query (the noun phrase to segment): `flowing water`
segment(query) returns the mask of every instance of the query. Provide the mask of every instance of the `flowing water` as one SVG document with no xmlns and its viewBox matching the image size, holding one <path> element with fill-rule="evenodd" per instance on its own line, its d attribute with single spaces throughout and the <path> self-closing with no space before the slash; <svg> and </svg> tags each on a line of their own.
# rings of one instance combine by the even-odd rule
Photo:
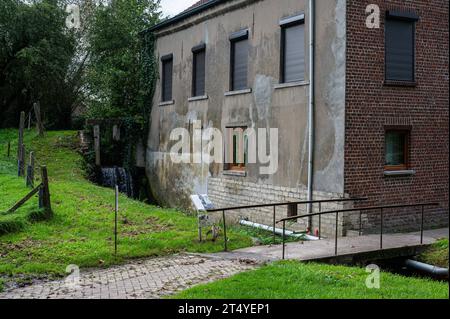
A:
<svg viewBox="0 0 450 319">
<path fill-rule="evenodd" d="M 133 179 L 131 173 L 126 170 L 125 168 L 121 167 L 102 167 L 101 170 L 100 182 L 102 186 L 114 188 L 117 184 L 120 192 L 125 194 L 129 197 L 134 198 L 134 194 Z"/>
</svg>

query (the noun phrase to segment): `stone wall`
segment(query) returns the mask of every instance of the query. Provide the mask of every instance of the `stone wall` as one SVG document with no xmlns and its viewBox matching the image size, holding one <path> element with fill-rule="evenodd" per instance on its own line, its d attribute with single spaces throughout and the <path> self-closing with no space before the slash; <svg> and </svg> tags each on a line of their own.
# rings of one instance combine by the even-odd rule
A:
<svg viewBox="0 0 450 319">
<path fill-rule="evenodd" d="M 249 182 L 238 178 L 218 178 L 208 178 L 208 195 L 216 208 L 243 206 L 250 205 L 302 201 L 306 201 L 306 189 L 302 188 L 292 188 L 280 186 L 276 186 L 271 184 Z M 272 226 L 273 222 L 273 207 L 258 208 L 227 212 L 227 222 L 233 223 L 237 223 L 242 219 L 266 225 Z M 335 215 L 332 214 L 321 217 L 321 228 L 322 236 L 334 236 L 335 232 Z M 333 203 L 322 203 L 320 207 L 321 211 L 326 211 L 342 209 L 353 205 L 349 202 L 344 203 L 331 202 Z M 287 224 L 287 228 L 291 230 L 301 231 L 305 231 L 307 226 L 307 218 L 303 218 L 296 222 Z M 342 194 L 334 193 L 314 192 L 314 200 L 321 200 L 342 198 Z M 278 206 L 276 209 L 276 220 L 287 217 L 287 206 Z M 345 232 L 344 225 L 345 216 L 341 214 L 338 221 L 338 232 L 340 236 Z M 307 208 L 304 204 L 298 206 L 298 214 L 307 214 Z M 313 220 L 313 230 L 319 227 L 319 221 L 317 216 Z M 222 213 L 212 213 L 211 217 L 215 219 L 221 219 Z M 319 212 L 319 204 L 313 204 L 313 212 Z M 280 222 L 277 227 L 282 227 Z"/>
</svg>

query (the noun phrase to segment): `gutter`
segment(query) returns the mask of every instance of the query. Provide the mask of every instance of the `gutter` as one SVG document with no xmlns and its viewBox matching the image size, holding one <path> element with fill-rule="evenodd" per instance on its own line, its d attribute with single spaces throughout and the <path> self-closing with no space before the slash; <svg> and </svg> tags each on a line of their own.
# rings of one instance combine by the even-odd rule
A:
<svg viewBox="0 0 450 319">
<path fill-rule="evenodd" d="M 314 48 L 315 44 L 315 0 L 309 0 L 309 73 L 309 86 L 308 109 L 308 171 L 307 200 L 312 202 L 313 196 L 313 177 L 314 143 L 314 112 L 315 90 L 314 78 L 315 68 L 315 52 Z M 312 204 L 308 204 L 307 211 L 308 215 L 312 213 Z M 309 217 L 308 221 L 310 232 L 312 229 L 312 217 Z"/>
</svg>

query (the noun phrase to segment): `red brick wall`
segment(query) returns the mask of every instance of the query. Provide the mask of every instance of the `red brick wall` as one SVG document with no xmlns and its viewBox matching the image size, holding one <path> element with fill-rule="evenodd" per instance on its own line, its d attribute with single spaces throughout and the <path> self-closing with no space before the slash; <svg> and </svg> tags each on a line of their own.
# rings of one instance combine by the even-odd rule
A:
<svg viewBox="0 0 450 319">
<path fill-rule="evenodd" d="M 427 225 L 440 225 L 448 223 L 448 199 L 449 109 L 448 8 L 449 4 L 448 0 L 383 1 L 379 0 L 348 0 L 347 11 L 346 137 L 345 150 L 345 192 L 355 196 L 368 196 L 370 201 L 363 205 L 395 204 L 439 201 L 442 209 L 427 214 Z M 416 87 L 392 87 L 384 85 L 384 25 L 386 9 L 414 9 L 421 19 L 416 24 Z M 390 124 L 402 124 L 411 125 L 410 155 L 411 169 L 416 171 L 416 175 L 405 177 L 384 177 L 384 127 Z M 380 29 L 367 29 L 365 22 L 367 15 L 365 11 L 367 4 L 379 4 L 381 15 Z M 412 226 L 417 220 L 413 212 L 404 212 L 386 217 L 393 227 L 397 225 Z"/>
</svg>

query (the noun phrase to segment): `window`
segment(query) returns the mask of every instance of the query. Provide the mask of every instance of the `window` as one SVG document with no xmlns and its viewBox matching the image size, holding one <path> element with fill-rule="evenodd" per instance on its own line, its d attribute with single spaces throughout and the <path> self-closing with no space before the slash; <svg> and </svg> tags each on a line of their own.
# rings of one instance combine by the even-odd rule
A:
<svg viewBox="0 0 450 319">
<path fill-rule="evenodd" d="M 205 45 L 203 44 L 192 49 L 193 55 L 193 70 L 192 93 L 192 97 L 196 97 L 205 95 L 205 56 L 206 58 L 205 51 Z"/>
<path fill-rule="evenodd" d="M 244 30 L 235 33 L 231 35 L 230 39 L 231 43 L 231 59 L 230 82 L 230 90 L 233 91 L 247 89 L 248 87 L 247 81 L 248 65 L 248 30 Z"/>
<path fill-rule="evenodd" d="M 224 169 L 226 170 L 241 171 L 245 170 L 246 164 L 248 160 L 248 140 L 245 131 L 248 127 L 226 127 L 227 139 L 227 148 L 225 153 L 227 157 L 226 163 Z"/>
<path fill-rule="evenodd" d="M 302 81 L 305 79 L 305 54 L 304 21 L 304 14 L 286 18 L 280 21 L 281 31 L 281 63 L 280 68 L 281 72 L 280 77 L 280 82 L 283 83 Z"/>
<path fill-rule="evenodd" d="M 172 80 L 173 74 L 172 76 L 173 70 L 173 55 L 171 54 L 169 55 L 164 56 L 161 58 L 162 62 L 162 102 L 167 102 L 172 100 Z"/>
<path fill-rule="evenodd" d="M 392 130 L 387 130 L 385 133 L 385 170 L 406 170 L 408 167 L 409 138 L 409 130 L 399 129 Z"/>
<path fill-rule="evenodd" d="M 394 81 L 415 82 L 415 21 L 417 21 L 418 17 L 411 13 L 403 13 L 392 11 L 388 11 L 385 26 L 385 79 L 388 81 Z"/>
</svg>

